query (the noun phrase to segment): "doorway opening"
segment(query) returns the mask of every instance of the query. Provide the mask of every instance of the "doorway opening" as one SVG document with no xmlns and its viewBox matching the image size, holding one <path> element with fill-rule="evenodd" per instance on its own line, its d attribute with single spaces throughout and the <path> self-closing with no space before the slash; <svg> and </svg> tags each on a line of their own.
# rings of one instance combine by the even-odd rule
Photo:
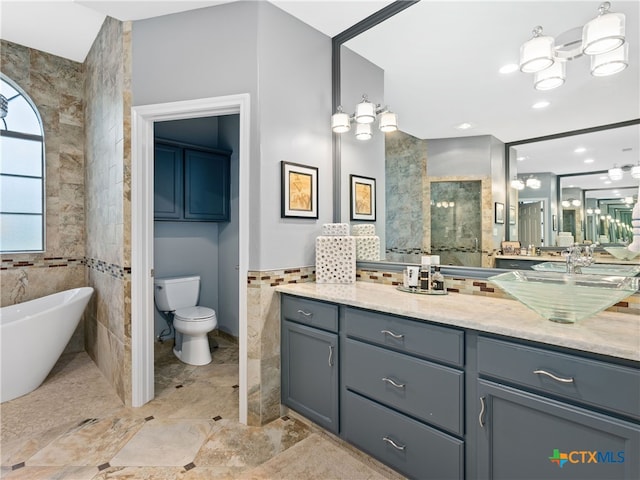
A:
<svg viewBox="0 0 640 480">
<path fill-rule="evenodd" d="M 246 281 L 248 269 L 249 241 L 249 194 L 250 98 L 248 94 L 236 95 L 132 107 L 132 176 L 131 209 L 132 215 L 131 258 L 131 337 L 132 407 L 141 406 L 154 398 L 154 347 L 155 331 L 153 289 L 154 267 L 154 227 L 153 223 L 154 169 L 154 126 L 158 122 L 230 115 L 238 115 L 238 230 L 238 307 L 239 373 L 239 422 L 247 424 L 247 298 Z"/>
</svg>

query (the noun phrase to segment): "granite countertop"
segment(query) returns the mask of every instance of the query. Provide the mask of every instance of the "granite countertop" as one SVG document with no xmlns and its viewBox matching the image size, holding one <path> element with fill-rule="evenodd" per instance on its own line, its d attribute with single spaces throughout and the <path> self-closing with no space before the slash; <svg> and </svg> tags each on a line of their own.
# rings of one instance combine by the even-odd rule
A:
<svg viewBox="0 0 640 480">
<path fill-rule="evenodd" d="M 555 323 L 545 319 L 515 300 L 494 298 L 455 293 L 440 296 L 412 294 L 400 291 L 394 286 L 363 282 L 348 285 L 307 283 L 280 285 L 275 290 L 283 293 L 358 307 L 485 332 L 619 358 L 640 362 L 640 316 L 606 311 L 574 324 Z"/>
</svg>

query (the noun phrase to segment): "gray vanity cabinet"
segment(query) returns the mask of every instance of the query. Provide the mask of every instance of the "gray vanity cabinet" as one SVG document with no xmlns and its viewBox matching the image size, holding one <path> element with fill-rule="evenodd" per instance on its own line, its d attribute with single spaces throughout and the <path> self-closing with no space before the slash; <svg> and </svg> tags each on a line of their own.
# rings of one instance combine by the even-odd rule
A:
<svg viewBox="0 0 640 480">
<path fill-rule="evenodd" d="M 638 370 L 567 354 L 555 352 L 491 338 L 480 337 L 478 341 L 478 355 L 477 418 L 478 478 L 497 479 L 624 479 L 628 480 L 640 478 L 640 427 L 636 421 L 640 412 Z"/>
<path fill-rule="evenodd" d="M 339 359 L 337 327 L 338 323 L 338 306 L 331 304 L 283 295 L 281 306 L 281 381 L 281 402 L 333 433 L 338 433 L 339 429 L 338 415 L 339 389 L 338 363 Z"/>
<path fill-rule="evenodd" d="M 341 394 L 341 431 L 343 438 L 395 469 L 412 478 L 429 479 L 460 479 L 464 477 L 464 374 L 460 367 L 463 361 L 464 335 L 461 331 L 385 314 L 347 307 L 341 309 Z"/>
</svg>

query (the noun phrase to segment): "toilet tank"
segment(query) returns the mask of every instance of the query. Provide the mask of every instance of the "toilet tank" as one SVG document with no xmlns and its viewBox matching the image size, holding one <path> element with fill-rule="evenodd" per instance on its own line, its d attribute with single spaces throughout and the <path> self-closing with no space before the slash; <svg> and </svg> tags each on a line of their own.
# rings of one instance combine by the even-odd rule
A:
<svg viewBox="0 0 640 480">
<path fill-rule="evenodd" d="M 156 303 L 158 310 L 163 312 L 174 311 L 181 308 L 196 306 L 198 302 L 200 280 L 200 276 L 185 276 L 183 277 L 159 278 L 154 279 L 154 294 Z"/>
</svg>

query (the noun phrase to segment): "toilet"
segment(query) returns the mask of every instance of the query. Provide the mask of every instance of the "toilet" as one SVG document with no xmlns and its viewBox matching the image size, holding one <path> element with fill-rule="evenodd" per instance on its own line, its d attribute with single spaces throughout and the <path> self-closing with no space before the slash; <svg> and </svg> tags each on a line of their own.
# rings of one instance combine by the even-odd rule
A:
<svg viewBox="0 0 640 480">
<path fill-rule="evenodd" d="M 173 351 L 177 358 L 183 362 L 192 365 L 206 365 L 212 361 L 207 334 L 217 326 L 216 314 L 213 309 L 197 305 L 200 285 L 200 276 L 184 276 L 182 277 L 158 278 L 154 280 L 154 294 L 157 307 L 159 311 L 173 314 L 173 324 L 176 334 L 175 344 Z"/>
</svg>

